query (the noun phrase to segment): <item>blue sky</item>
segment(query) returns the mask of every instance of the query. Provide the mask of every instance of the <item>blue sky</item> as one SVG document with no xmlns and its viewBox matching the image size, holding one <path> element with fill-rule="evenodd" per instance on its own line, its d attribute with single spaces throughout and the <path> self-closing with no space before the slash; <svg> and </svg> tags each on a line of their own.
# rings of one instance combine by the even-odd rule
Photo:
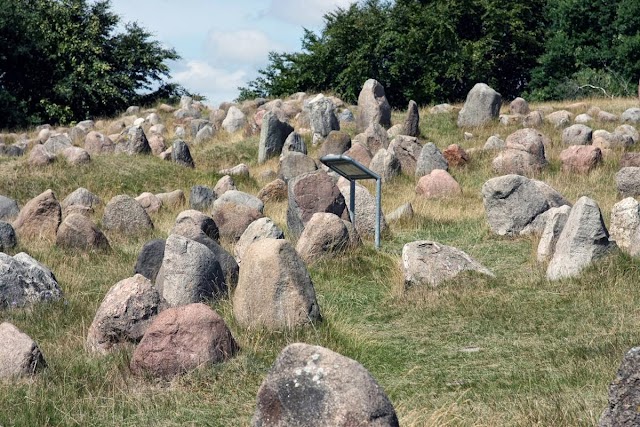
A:
<svg viewBox="0 0 640 427">
<path fill-rule="evenodd" d="M 153 34 L 155 38 L 168 47 L 174 48 L 183 59 L 170 63 L 173 79 L 190 90 L 207 96 L 209 104 L 216 105 L 223 101 L 231 101 L 238 95 L 237 87 L 246 85 L 248 81 L 256 77 L 258 69 L 267 65 L 268 51 L 299 51 L 303 27 L 316 31 L 322 28 L 323 14 L 338 7 L 347 7 L 356 0 L 111 0 L 112 11 L 120 16 L 123 22 L 137 22 Z"/>
</svg>

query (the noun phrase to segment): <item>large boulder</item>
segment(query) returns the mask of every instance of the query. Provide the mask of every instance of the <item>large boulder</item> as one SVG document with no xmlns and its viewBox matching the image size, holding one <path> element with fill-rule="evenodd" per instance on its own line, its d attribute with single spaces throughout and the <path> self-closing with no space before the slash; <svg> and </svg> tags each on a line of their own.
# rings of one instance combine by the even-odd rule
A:
<svg viewBox="0 0 640 427">
<path fill-rule="evenodd" d="M 609 234 L 605 226 L 598 204 L 590 198 L 583 196 L 573 206 L 565 225 L 557 241 L 555 251 L 547 269 L 547 278 L 551 281 L 578 276 L 582 270 L 590 265 L 596 260 L 607 254 L 616 245 L 609 242 Z"/>
<path fill-rule="evenodd" d="M 65 149 L 72 146 L 72 141 L 68 134 L 64 133 L 51 136 L 47 141 L 43 144 L 45 149 L 50 156 L 54 157 L 61 153 Z"/>
<path fill-rule="evenodd" d="M 115 153 L 124 153 L 129 155 L 142 154 L 150 154 L 152 150 L 142 127 L 138 126 L 131 126 L 126 133 L 123 138 L 119 139 L 115 147 Z"/>
<path fill-rule="evenodd" d="M 195 239 L 202 235 L 217 241 L 219 238 L 219 230 L 214 220 L 210 217 L 197 210 L 187 210 L 181 212 L 176 218 L 174 225 L 169 234 L 177 234 L 191 239 Z"/>
<path fill-rule="evenodd" d="M 448 170 L 448 163 L 441 152 L 434 143 L 429 142 L 422 147 L 416 165 L 415 176 L 418 178 L 427 175 L 436 169 Z"/>
<path fill-rule="evenodd" d="M 46 150 L 43 145 L 36 145 L 30 152 L 28 160 L 28 164 L 33 167 L 41 167 L 49 165 L 55 161 L 55 157 L 50 154 Z"/>
<path fill-rule="evenodd" d="M 388 182 L 399 175 L 401 171 L 401 165 L 399 160 L 395 155 L 393 151 L 382 148 L 376 152 L 369 165 L 369 169 L 379 175 L 383 183 L 384 182 Z"/>
<path fill-rule="evenodd" d="M 292 151 L 284 155 L 280 158 L 278 170 L 278 178 L 282 180 L 286 183 L 290 180 L 305 173 L 312 172 L 318 169 L 316 162 L 311 157 L 299 152 Z"/>
<path fill-rule="evenodd" d="M 11 198 L 1 195 L 0 196 L 0 220 L 4 221 L 13 219 L 18 216 L 20 210 L 17 202 Z"/>
<path fill-rule="evenodd" d="M 334 214 L 330 213 L 319 213 L 314 214 L 306 225 L 296 245 L 296 249 L 303 261 L 309 265 L 325 255 L 337 253 L 344 251 L 349 245 L 349 232 L 344 221 Z"/>
<path fill-rule="evenodd" d="M 95 131 L 91 131 L 86 135 L 84 143 L 84 149 L 91 155 L 110 153 L 113 153 L 115 150 L 115 145 L 111 139 L 103 134 Z"/>
<path fill-rule="evenodd" d="M 57 230 L 62 218 L 62 209 L 53 191 L 49 189 L 29 201 L 21 210 L 16 220 L 14 221 L 13 226 L 18 235 L 24 239 L 45 239 L 53 241 L 55 240 Z"/>
<path fill-rule="evenodd" d="M 385 128 L 391 127 L 391 108 L 389 103 L 386 98 L 384 87 L 377 81 L 373 79 L 369 79 L 364 84 L 358 98 L 358 104 L 357 129 L 361 132 L 368 128 L 373 123 L 378 124 Z"/>
<path fill-rule="evenodd" d="M 233 309 L 234 317 L 241 326 L 247 328 L 264 328 L 274 330 L 299 326 L 322 319 L 311 279 L 304 263 L 293 247 L 286 239 L 263 239 L 251 244 L 244 254 L 238 284 L 233 296 Z"/>
<path fill-rule="evenodd" d="M 284 232 L 275 224 L 271 218 L 263 217 L 251 223 L 244 232 L 234 247 L 235 260 L 240 264 L 245 253 L 249 246 L 256 241 L 267 238 L 276 239 L 284 239 Z"/>
<path fill-rule="evenodd" d="M 155 284 L 162 288 L 162 295 L 170 306 L 175 306 L 210 300 L 218 299 L 226 295 L 227 289 L 226 279 L 219 262 L 214 253 L 203 244 L 188 238 L 175 234 L 169 236 L 166 242 L 162 267 L 163 276 L 162 283 Z"/>
<path fill-rule="evenodd" d="M 324 212 L 333 213 L 341 217 L 346 209 L 345 200 L 337 186 L 328 174 L 322 170 L 318 170 L 313 172 L 303 174 L 289 181 L 288 186 L 288 196 L 287 225 L 290 232 L 295 236 L 299 236 L 305 225 L 316 212 Z"/>
<path fill-rule="evenodd" d="M 143 207 L 132 197 L 125 195 L 119 195 L 112 198 L 107 204 L 105 208 L 102 220 L 102 225 L 105 230 L 127 234 L 139 234 L 153 229 L 153 224 L 149 216 Z"/>
<path fill-rule="evenodd" d="M 474 271 L 494 278 L 493 273 L 464 252 L 456 248 L 431 241 L 415 241 L 403 245 L 402 258 L 405 288 L 417 286 L 430 286 L 435 287 L 445 281 L 453 278 L 466 271 Z"/>
<path fill-rule="evenodd" d="M 46 366 L 46 362 L 39 347 L 29 336 L 22 332 L 12 324 L 7 322 L 0 323 L 0 341 L 2 344 L 0 347 L 0 380 L 8 380 L 33 375 Z"/>
<path fill-rule="evenodd" d="M 588 145 L 572 145 L 560 153 L 560 158 L 562 165 L 562 169 L 564 172 L 586 174 L 590 172 L 597 167 L 602 164 L 603 160 L 602 153 L 600 148 Z"/>
<path fill-rule="evenodd" d="M 238 241 L 241 236 L 250 224 L 254 221 L 264 216 L 262 212 L 246 204 L 241 203 L 227 202 L 214 207 L 211 214 L 219 229 L 220 237 L 226 240 L 234 242 Z"/>
<path fill-rule="evenodd" d="M 247 121 L 245 115 L 239 108 L 235 106 L 231 106 L 227 112 L 225 117 L 222 122 L 221 126 L 226 132 L 230 133 L 234 133 L 241 130 L 245 127 Z"/>
<path fill-rule="evenodd" d="M 570 126 L 563 130 L 562 135 L 562 143 L 565 145 L 587 145 L 591 144 L 592 140 L 592 136 L 593 132 L 591 128 L 583 124 L 575 124 Z"/>
<path fill-rule="evenodd" d="M 378 123 L 372 123 L 361 133 L 355 136 L 352 141 L 352 146 L 357 143 L 361 144 L 365 147 L 372 153 L 376 153 L 379 149 L 383 148 L 387 149 L 389 144 L 388 132 Z"/>
<path fill-rule="evenodd" d="M 602 414 L 597 427 L 634 427 L 640 425 L 640 412 L 637 410 L 640 406 L 640 388 L 638 384 L 640 380 L 640 347 L 633 347 L 625 355 L 617 372 L 616 378 L 612 382 L 609 387 L 608 400 L 608 405 Z"/>
<path fill-rule="evenodd" d="M 252 422 L 252 427 L 307 426 L 352 426 L 399 427 L 398 419 L 392 404 L 380 386 L 366 369 L 357 362 L 323 347 L 315 346 L 302 343 L 293 343 L 283 349 L 258 390 L 257 405 Z"/>
<path fill-rule="evenodd" d="M 89 329 L 86 344 L 90 351 L 104 354 L 117 349 L 125 343 L 138 343 L 155 316 L 165 307 L 165 302 L 157 290 L 148 279 L 137 273 L 134 277 L 124 279 L 117 283 L 108 291 L 96 313 Z"/>
<path fill-rule="evenodd" d="M 611 237 L 620 249 L 632 256 L 636 256 L 640 255 L 640 204 L 634 197 L 627 197 L 614 205 L 612 209 L 610 231 Z"/>
<path fill-rule="evenodd" d="M 212 206 L 217 197 L 215 192 L 212 188 L 205 186 L 200 185 L 192 186 L 190 193 L 189 202 L 190 208 L 195 210 L 202 211 L 208 211 Z"/>
<path fill-rule="evenodd" d="M 484 83 L 477 83 L 468 94 L 462 110 L 460 110 L 457 121 L 458 127 L 477 127 L 482 126 L 498 118 L 500 109 L 502 103 L 502 99 L 500 94 Z"/>
<path fill-rule="evenodd" d="M 389 151 L 393 153 L 400 163 L 400 167 L 401 173 L 408 175 L 414 175 L 416 171 L 417 163 L 422 150 L 422 146 L 416 137 L 403 135 L 398 135 L 389 143 Z"/>
<path fill-rule="evenodd" d="M 101 250 L 109 250 L 110 246 L 106 237 L 100 229 L 94 224 L 92 220 L 81 214 L 77 213 L 72 213 L 67 216 L 58 228 L 56 239 L 56 245 L 69 249 L 73 249 L 82 251 Z"/>
<path fill-rule="evenodd" d="M 290 133 L 285 142 L 282 149 L 281 156 L 285 155 L 290 152 L 298 152 L 307 155 L 307 149 L 305 141 L 299 133 L 294 131 Z"/>
<path fill-rule="evenodd" d="M 510 103 L 509 108 L 510 113 L 514 115 L 526 115 L 530 113 L 530 108 L 528 102 L 524 99 L 520 97 L 517 97 Z"/>
<path fill-rule="evenodd" d="M 565 225 L 571 211 L 571 207 L 564 205 L 565 206 L 551 208 L 543 215 L 546 216 L 545 224 L 543 229 L 537 249 L 537 258 L 538 262 L 546 262 L 550 260 L 553 255 L 559 237 Z"/>
<path fill-rule="evenodd" d="M 617 190 L 622 196 L 627 197 L 629 196 L 634 197 L 640 195 L 640 167 L 623 167 L 616 173 L 615 178 Z"/>
<path fill-rule="evenodd" d="M 552 207 L 558 207 L 564 205 L 571 205 L 558 192 L 543 182 L 530 179 L 520 175 L 513 174 L 489 179 L 482 187 L 483 202 L 491 231 L 499 235 L 517 235 L 540 215 Z"/>
<path fill-rule="evenodd" d="M 215 311 L 203 304 L 197 303 L 179 307 L 168 308 L 157 315 L 146 331 L 141 341 L 134 351 L 130 365 L 132 372 L 139 375 L 148 374 L 156 377 L 169 379 L 201 367 L 223 362 L 234 356 L 238 350 L 238 346 L 225 322 Z"/>
<path fill-rule="evenodd" d="M 318 155 L 321 158 L 328 154 L 340 155 L 342 154 L 351 148 L 351 139 L 349 135 L 345 132 L 337 130 L 333 130 L 327 135 L 325 140 L 320 148 Z"/>
<path fill-rule="evenodd" d="M 144 244 L 137 258 L 134 268 L 134 274 L 138 274 L 143 276 L 153 282 L 155 282 L 163 261 L 165 248 L 165 239 L 155 239 L 149 241 Z"/>
<path fill-rule="evenodd" d="M 621 120 L 624 122 L 636 124 L 640 123 L 640 108 L 634 107 L 633 107 L 624 111 L 621 116 Z"/>
<path fill-rule="evenodd" d="M 502 174 L 514 174 L 525 175 L 534 174 L 539 172 L 548 165 L 545 155 L 545 150 L 544 143 L 546 138 L 543 134 L 532 128 L 525 128 L 517 131 L 507 137 L 506 142 L 506 149 L 498 154 L 491 164 L 495 172 Z"/>
<path fill-rule="evenodd" d="M 102 203 L 99 197 L 85 188 L 81 187 L 71 193 L 62 201 L 61 206 L 63 212 L 63 216 L 71 212 L 88 214 L 93 212 L 96 207 Z"/>
<path fill-rule="evenodd" d="M 356 183 L 355 188 L 355 217 L 354 224 L 359 236 L 374 236 L 375 232 L 376 218 L 376 212 L 377 210 L 375 197 L 362 185 Z M 350 182 L 344 178 L 340 178 L 337 185 L 345 201 L 347 210 L 350 214 L 351 209 L 350 205 L 351 189 Z M 384 214 L 381 211 L 380 228 L 381 232 L 385 231 L 387 226 Z"/>
<path fill-rule="evenodd" d="M 53 273 L 46 267 L 25 253 L 20 253 L 12 257 L 0 252 L 0 308 L 21 307 L 41 302 L 60 300 L 63 295 L 59 285 Z"/>
<path fill-rule="evenodd" d="M 259 144 L 258 163 L 263 163 L 270 158 L 279 156 L 282 151 L 283 146 L 288 136 L 294 129 L 287 123 L 280 120 L 274 112 L 267 112 L 263 118 Z"/>
<path fill-rule="evenodd" d="M 335 106 L 329 97 L 322 97 L 311 102 L 310 119 L 311 130 L 313 134 L 314 141 L 319 139 L 323 139 L 327 137 L 331 131 L 336 131 L 340 129 L 339 123 L 335 113 Z"/>
<path fill-rule="evenodd" d="M 460 196 L 462 193 L 462 189 L 458 183 L 447 171 L 440 169 L 435 169 L 428 174 L 420 178 L 416 186 L 416 194 L 427 199 L 447 198 Z"/>
</svg>

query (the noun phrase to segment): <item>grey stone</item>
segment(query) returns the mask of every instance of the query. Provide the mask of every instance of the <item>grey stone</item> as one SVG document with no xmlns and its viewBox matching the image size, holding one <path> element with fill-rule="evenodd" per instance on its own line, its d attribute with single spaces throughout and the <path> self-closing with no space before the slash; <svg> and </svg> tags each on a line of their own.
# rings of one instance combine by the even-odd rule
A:
<svg viewBox="0 0 640 427">
<path fill-rule="evenodd" d="M 320 311 L 317 301 L 313 284 L 303 261 L 288 240 L 268 238 L 253 242 L 244 253 L 238 284 L 233 295 L 233 314 L 239 325 L 245 328 L 265 328 L 269 330 L 287 329 L 313 322 L 321 319 Z"/>
<path fill-rule="evenodd" d="M 290 152 L 298 152 L 307 155 L 307 148 L 305 143 L 301 135 L 294 131 L 289 134 L 282 148 L 281 157 L 284 156 Z"/>
<path fill-rule="evenodd" d="M 235 183 L 232 177 L 228 175 L 224 175 L 226 176 L 221 177 L 218 181 L 214 187 L 214 191 L 217 197 L 222 196 L 225 192 L 233 190 L 237 190 Z"/>
<path fill-rule="evenodd" d="M 339 114 L 338 118 L 340 122 L 350 123 L 355 121 L 355 118 L 352 112 L 348 109 L 343 109 L 341 113 Z"/>
<path fill-rule="evenodd" d="M 420 133 L 419 124 L 420 119 L 418 106 L 416 102 L 410 99 L 407 111 L 407 115 L 404 122 L 403 126 L 403 130 L 402 134 L 407 136 L 418 137 Z"/>
<path fill-rule="evenodd" d="M 12 257 L 0 252 L 0 308 L 22 307 L 41 302 L 57 301 L 64 296 L 53 273 L 47 268 L 25 253 L 20 253 Z"/>
<path fill-rule="evenodd" d="M 84 145 L 85 150 L 91 155 L 101 154 L 108 153 L 113 153 L 115 150 L 115 145 L 111 139 L 103 134 L 95 131 L 90 131 L 85 138 Z"/>
<path fill-rule="evenodd" d="M 392 404 L 380 386 L 371 375 L 362 365 L 355 361 L 325 348 L 301 343 L 289 344 L 280 354 L 258 390 L 256 410 L 252 422 L 252 427 L 307 426 L 346 426 L 399 427 L 398 419 Z"/>
<path fill-rule="evenodd" d="M 575 117 L 574 122 L 580 124 L 586 124 L 594 120 L 593 119 L 590 115 L 589 115 L 585 113 L 581 114 L 579 114 Z"/>
<path fill-rule="evenodd" d="M 214 203 L 213 207 L 216 209 L 223 205 L 223 204 L 230 203 L 245 205 L 262 213 L 264 209 L 264 203 L 257 197 L 247 193 L 241 191 L 235 190 L 229 190 L 220 196 Z"/>
<path fill-rule="evenodd" d="M 622 196 L 627 197 L 629 196 L 634 197 L 640 195 L 640 167 L 623 167 L 616 173 L 615 178 L 616 186 L 618 191 Z"/>
<path fill-rule="evenodd" d="M 155 283 L 158 272 L 160 270 L 164 256 L 165 244 L 165 239 L 154 239 L 145 243 L 138 256 L 134 268 L 134 274 L 139 274 L 145 277 Z"/>
<path fill-rule="evenodd" d="M 639 140 L 640 142 L 640 134 L 636 128 L 631 125 L 627 124 L 625 124 L 618 126 L 614 131 L 614 133 L 625 135 L 627 135 L 631 137 L 633 141 L 633 144 L 636 144 Z"/>
<path fill-rule="evenodd" d="M 636 256 L 640 255 L 640 205 L 638 201 L 632 197 L 627 197 L 614 205 L 611 214 L 610 233 L 612 238 L 620 249 L 632 256 Z"/>
<path fill-rule="evenodd" d="M 608 405 L 602 414 L 598 424 L 599 427 L 634 427 L 640 425 L 640 413 L 637 409 L 640 405 L 640 390 L 638 387 L 638 382 L 640 378 L 640 347 L 633 347 L 625 355 L 617 372 L 616 378 L 612 382 L 609 387 L 608 400 Z"/>
<path fill-rule="evenodd" d="M 544 214 L 547 218 L 537 249 L 537 258 L 538 262 L 548 262 L 553 256 L 558 239 L 565 225 L 571 210 L 571 206 L 563 205 L 565 206 L 551 208 Z"/>
<path fill-rule="evenodd" d="M 590 265 L 596 260 L 606 255 L 616 244 L 609 241 L 609 234 L 605 226 L 598 204 L 590 198 L 583 196 L 573 206 L 565 225 L 557 241 L 555 251 L 547 269 L 547 279 L 556 280 L 578 276 L 582 270 Z"/>
<path fill-rule="evenodd" d="M 251 223 L 244 232 L 234 247 L 235 259 L 239 265 L 242 261 L 244 254 L 249 246 L 256 241 L 267 238 L 276 239 L 284 239 L 284 232 L 275 224 L 271 218 L 263 217 Z"/>
<path fill-rule="evenodd" d="M 393 151 L 384 149 L 379 149 L 373 157 L 369 165 L 369 169 L 379 175 L 383 183 L 388 182 L 399 175 L 401 171 L 401 164 L 399 160 L 395 155 Z"/>
<path fill-rule="evenodd" d="M 385 216 L 386 221 L 390 223 L 394 222 L 398 222 L 412 219 L 414 216 L 414 211 L 412 206 L 410 202 L 407 202 L 397 208 L 390 213 Z"/>
<path fill-rule="evenodd" d="M 520 97 L 516 97 L 510 104 L 509 108 L 511 114 L 526 115 L 530 113 L 530 109 L 528 104 L 526 100 Z"/>
<path fill-rule="evenodd" d="M 389 145 L 389 151 L 395 155 L 400 163 L 401 173 L 409 175 L 415 175 L 418 160 L 423 147 L 418 141 L 416 137 L 402 135 L 398 135 L 393 139 Z"/>
<path fill-rule="evenodd" d="M 189 122 L 189 127 L 190 135 L 192 138 L 196 138 L 196 137 L 200 130 L 201 130 L 207 126 L 210 126 L 210 122 L 208 120 L 204 119 L 194 119 Z"/>
<path fill-rule="evenodd" d="M 225 118 L 222 122 L 221 127 L 229 133 L 234 133 L 238 131 L 243 129 L 247 122 L 245 114 L 241 110 L 235 106 L 231 106 L 227 112 Z"/>
<path fill-rule="evenodd" d="M 188 146 L 183 140 L 177 140 L 172 144 L 171 158 L 173 162 L 186 167 L 194 168 L 195 165 Z"/>
<path fill-rule="evenodd" d="M 0 323 L 0 342 L 2 342 L 2 346 L 0 346 L 0 379 L 5 380 L 9 380 L 33 375 L 46 366 L 46 362 L 40 349 L 36 343 L 27 335 L 22 332 L 12 324 L 7 322 Z"/>
<path fill-rule="evenodd" d="M 557 129 L 563 129 L 569 126 L 572 120 L 573 114 L 565 110 L 560 110 L 551 113 L 545 116 L 544 120 L 550 123 Z"/>
<path fill-rule="evenodd" d="M 112 198 L 107 204 L 105 208 L 102 220 L 102 224 L 105 230 L 123 233 L 124 234 L 136 234 L 148 231 L 153 229 L 153 224 L 149 216 L 142 206 L 132 197 L 125 195 L 119 195 Z"/>
<path fill-rule="evenodd" d="M 189 200 L 190 208 L 201 211 L 208 211 L 212 207 L 214 202 L 216 199 L 216 195 L 215 191 L 211 188 L 206 186 L 196 185 L 191 188 Z"/>
<path fill-rule="evenodd" d="M 59 134 L 50 137 L 44 144 L 45 149 L 49 155 L 55 157 L 60 153 L 66 148 L 72 146 L 72 142 L 68 134 Z"/>
<path fill-rule="evenodd" d="M 210 125 L 205 125 L 205 126 L 198 130 L 198 131 L 193 140 L 194 144 L 198 144 L 209 141 L 209 140 L 213 139 L 215 135 L 215 131 L 213 127 Z"/>
<path fill-rule="evenodd" d="M 310 116 L 311 133 L 319 135 L 322 138 L 326 138 L 331 131 L 335 131 L 340 129 L 339 123 L 335 113 L 335 106 L 331 100 L 327 97 L 323 97 L 311 103 Z"/>
<path fill-rule="evenodd" d="M 124 136 L 124 138 L 119 139 L 116 145 L 115 150 L 116 153 L 124 153 L 129 155 L 142 154 L 150 154 L 152 150 L 142 127 L 132 126 L 128 130 Z"/>
<path fill-rule="evenodd" d="M 154 195 L 161 201 L 163 206 L 170 208 L 178 208 L 184 206 L 186 203 L 186 198 L 183 191 L 180 189 L 178 189 L 170 192 L 158 193 Z"/>
<path fill-rule="evenodd" d="M 354 224 L 357 231 L 360 236 L 374 236 L 375 232 L 376 218 L 376 201 L 374 196 L 363 186 L 356 183 L 355 188 L 355 219 Z M 351 189 L 350 182 L 344 178 L 340 178 L 338 182 L 338 187 L 344 198 L 348 212 L 350 212 L 350 199 Z M 381 232 L 386 231 L 387 225 L 384 214 L 381 211 L 380 228 Z"/>
<path fill-rule="evenodd" d="M 562 133 L 562 140 L 563 144 L 568 145 L 589 145 L 592 140 L 592 129 L 585 125 L 581 124 L 575 124 L 564 129 Z"/>
<path fill-rule="evenodd" d="M 543 134 L 532 128 L 525 128 L 517 131 L 508 136 L 506 140 L 506 149 L 499 153 L 492 163 L 492 167 L 495 172 L 502 174 L 513 174 L 528 175 L 535 174 L 539 172 L 548 165 L 545 155 L 545 149 L 544 144 L 547 139 Z"/>
<path fill-rule="evenodd" d="M 423 240 L 411 242 L 404 245 L 402 252 L 402 258 L 405 288 L 409 288 L 417 286 L 427 286 L 436 287 L 443 282 L 454 278 L 464 271 L 474 271 L 494 278 L 494 274 L 464 252 L 458 249 L 432 241 Z"/>
<path fill-rule="evenodd" d="M 366 128 L 364 132 L 355 136 L 352 141 L 352 146 L 356 143 L 360 143 L 372 153 L 376 153 L 381 148 L 388 149 L 389 141 L 387 131 L 382 126 L 377 123 L 373 123 Z"/>
<path fill-rule="evenodd" d="M 272 112 L 267 112 L 263 118 L 259 144 L 258 163 L 263 163 L 270 158 L 273 157 L 279 156 L 282 151 L 282 148 L 287 137 L 294 129 L 287 123 L 279 120 L 276 114 Z"/>
<path fill-rule="evenodd" d="M 458 127 L 477 127 L 482 126 L 498 118 L 500 109 L 502 103 L 502 99 L 500 94 L 484 83 L 477 83 L 470 91 L 467 95 L 463 108 L 459 113 L 457 123 Z"/>
<path fill-rule="evenodd" d="M 18 205 L 16 201 L 8 197 L 0 195 L 0 220 L 10 220 L 18 216 L 20 210 Z"/>
<path fill-rule="evenodd" d="M 434 143 L 430 142 L 422 147 L 416 166 L 415 176 L 418 178 L 427 175 L 436 169 L 448 170 L 448 163 L 441 152 Z"/>
<path fill-rule="evenodd" d="M 102 203 L 99 197 L 85 188 L 81 187 L 71 193 L 62 201 L 61 206 L 64 212 L 73 206 L 79 206 L 89 211 L 94 211 L 92 210 Z"/>
<path fill-rule="evenodd" d="M 368 128 L 373 123 L 377 124 L 388 129 L 391 125 L 391 107 L 385 95 L 384 87 L 377 81 L 373 79 L 369 79 L 364 84 L 358 98 L 358 107 L 357 130 L 361 132 Z"/>
<path fill-rule="evenodd" d="M 338 155 L 342 154 L 351 148 L 351 140 L 350 135 L 346 133 L 338 130 L 339 131 L 334 130 L 329 133 L 323 143 L 319 151 L 318 156 L 321 158 L 329 154 Z"/>
<path fill-rule="evenodd" d="M 633 107 L 624 111 L 621 116 L 621 120 L 624 122 L 629 123 L 633 123 L 635 124 L 640 123 L 640 108 L 634 107 Z"/>
<path fill-rule="evenodd" d="M 502 150 L 506 148 L 506 144 L 499 136 L 493 135 L 488 138 L 483 148 L 486 150 L 495 150 L 497 151 Z"/>
<path fill-rule="evenodd" d="M 17 219 L 13 222 L 13 226 L 18 235 L 22 238 L 45 239 L 54 241 L 58 227 L 61 222 L 62 212 L 61 207 L 53 191 L 49 189 L 29 201 L 21 210 Z"/>
<path fill-rule="evenodd" d="M 15 247 L 17 244 L 17 239 L 15 231 L 12 225 L 8 223 L 0 221 L 0 252 L 4 252 Z"/>
<path fill-rule="evenodd" d="M 280 159 L 279 163 L 278 178 L 282 179 L 283 181 L 288 182 L 292 179 L 303 174 L 314 171 L 318 169 L 316 162 L 310 157 L 304 154 L 297 152 L 289 152 Z"/>
</svg>

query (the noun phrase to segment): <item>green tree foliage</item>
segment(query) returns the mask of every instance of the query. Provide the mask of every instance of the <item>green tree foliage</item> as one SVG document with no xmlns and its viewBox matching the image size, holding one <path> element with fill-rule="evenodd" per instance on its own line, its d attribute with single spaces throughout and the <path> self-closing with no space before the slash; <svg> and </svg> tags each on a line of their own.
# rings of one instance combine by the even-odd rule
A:
<svg viewBox="0 0 640 427">
<path fill-rule="evenodd" d="M 61 123 L 114 113 L 132 104 L 151 101 L 160 96 L 170 96 L 184 90 L 176 85 L 161 83 L 169 71 L 165 61 L 180 58 L 174 50 L 163 48 L 160 43 L 151 39 L 151 34 L 134 23 L 125 25 L 123 32 L 115 32 L 120 19 L 110 9 L 110 0 L 89 1 L 85 0 L 1 0 L 0 13 L 0 128 L 22 126 L 46 122 Z"/>
</svg>

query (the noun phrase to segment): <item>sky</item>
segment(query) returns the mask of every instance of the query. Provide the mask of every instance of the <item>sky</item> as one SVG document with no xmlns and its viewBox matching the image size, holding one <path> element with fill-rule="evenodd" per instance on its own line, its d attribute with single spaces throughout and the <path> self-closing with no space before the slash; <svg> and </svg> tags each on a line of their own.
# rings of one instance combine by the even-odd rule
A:
<svg viewBox="0 0 640 427">
<path fill-rule="evenodd" d="M 192 92 L 201 94 L 207 97 L 206 103 L 216 106 L 221 102 L 234 100 L 238 94 L 237 86 L 246 86 L 247 82 L 258 76 L 257 70 L 268 65 L 268 51 L 299 52 L 304 28 L 318 32 L 323 28 L 323 14 L 338 7 L 346 8 L 356 0 L 111 0 L 111 10 L 120 16 L 122 22 L 136 22 L 148 31 L 166 47 L 174 48 L 183 59 L 170 62 L 172 81 L 179 83 Z"/>
</svg>

